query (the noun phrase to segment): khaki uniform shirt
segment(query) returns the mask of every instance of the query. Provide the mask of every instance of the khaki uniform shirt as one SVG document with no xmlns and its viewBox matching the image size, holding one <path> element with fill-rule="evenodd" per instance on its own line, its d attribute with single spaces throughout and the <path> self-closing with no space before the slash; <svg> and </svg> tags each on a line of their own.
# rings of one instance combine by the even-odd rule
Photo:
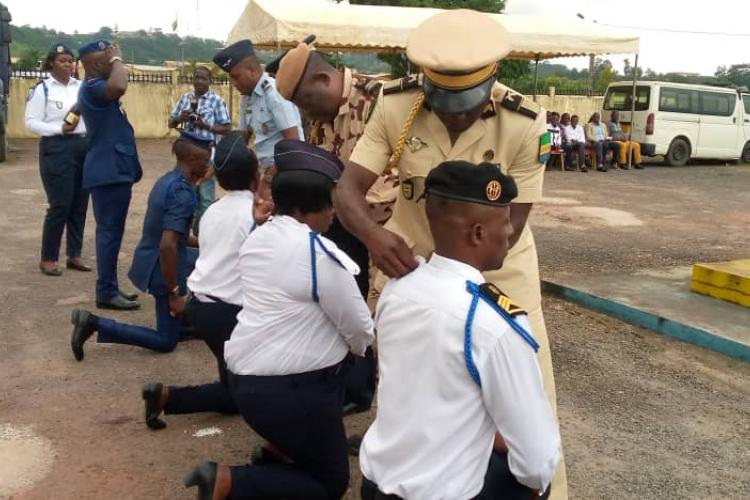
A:
<svg viewBox="0 0 750 500">
<path fill-rule="evenodd" d="M 331 152 L 344 160 L 349 159 L 357 143 L 365 131 L 365 125 L 370 115 L 372 107 L 378 100 L 378 96 L 383 83 L 360 75 L 348 68 L 344 68 L 344 81 L 342 102 L 337 115 L 332 123 L 314 122 L 311 128 L 309 142 Z M 390 213 L 390 209 L 395 202 L 397 194 L 397 177 L 390 172 L 383 172 L 368 193 L 367 200 L 373 208 L 373 215 L 378 221 L 378 214 Z"/>
<path fill-rule="evenodd" d="M 518 195 L 514 203 L 534 203 L 541 200 L 544 167 L 539 158 L 540 137 L 547 132 L 545 113 L 527 100 L 522 102 L 526 110 L 508 109 L 502 105 L 504 99 L 515 100 L 516 104 L 521 102 L 522 97 L 499 83 L 494 86 L 492 103 L 482 116 L 467 130 L 463 132 L 452 147 L 445 127 L 436 115 L 425 108 L 419 111 L 407 135 L 408 140 L 398 165 L 400 188 L 392 216 L 385 227 L 402 237 L 415 254 L 426 257 L 432 253 L 434 246 L 425 211 L 425 203 L 419 199 L 423 193 L 425 178 L 431 169 L 446 160 L 463 160 L 475 163 L 486 161 L 499 164 L 503 172 L 514 177 L 518 187 Z M 350 160 L 378 174 L 382 174 L 396 145 L 403 126 L 420 90 L 416 88 L 382 96 L 365 128 L 365 133 L 354 149 Z M 537 254 L 532 233 L 527 225 L 506 258 L 501 270 L 485 273 L 485 278 L 495 284 L 529 312 L 540 307 L 541 300 Z M 374 286 L 381 290 L 386 278 L 381 275 Z"/>
</svg>

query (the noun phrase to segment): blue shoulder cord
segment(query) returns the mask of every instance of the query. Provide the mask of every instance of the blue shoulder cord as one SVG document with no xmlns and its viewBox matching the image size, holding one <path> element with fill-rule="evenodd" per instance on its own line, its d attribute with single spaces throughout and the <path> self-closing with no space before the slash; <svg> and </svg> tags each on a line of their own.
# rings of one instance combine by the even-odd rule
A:
<svg viewBox="0 0 750 500">
<path fill-rule="evenodd" d="M 502 316 L 515 332 L 517 332 L 532 348 L 537 353 L 539 349 L 539 345 L 530 333 L 519 324 L 515 320 L 510 314 L 497 304 L 484 295 L 477 284 L 467 280 L 467 290 L 472 296 L 472 301 L 468 312 L 464 330 L 464 357 L 468 372 L 477 385 L 481 388 L 481 380 L 477 369 L 473 359 L 472 348 L 472 328 L 477 306 L 480 298 Z"/>
<path fill-rule="evenodd" d="M 343 267 L 343 265 L 337 257 L 329 250 L 328 250 L 320 239 L 319 235 L 314 231 L 310 231 L 309 235 L 310 247 L 311 270 L 312 278 L 312 287 L 311 294 L 314 302 L 319 302 L 319 297 L 317 289 L 317 268 L 316 243 L 324 252 L 328 256 Z"/>
</svg>

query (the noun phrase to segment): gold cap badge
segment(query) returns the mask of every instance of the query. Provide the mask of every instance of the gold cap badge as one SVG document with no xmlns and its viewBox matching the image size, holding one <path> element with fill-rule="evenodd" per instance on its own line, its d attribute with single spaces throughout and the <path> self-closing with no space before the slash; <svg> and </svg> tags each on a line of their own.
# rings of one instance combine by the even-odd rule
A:
<svg viewBox="0 0 750 500">
<path fill-rule="evenodd" d="M 500 198 L 502 190 L 500 182 L 496 180 L 492 180 L 487 184 L 486 189 L 486 196 L 489 201 L 496 201 Z"/>
</svg>

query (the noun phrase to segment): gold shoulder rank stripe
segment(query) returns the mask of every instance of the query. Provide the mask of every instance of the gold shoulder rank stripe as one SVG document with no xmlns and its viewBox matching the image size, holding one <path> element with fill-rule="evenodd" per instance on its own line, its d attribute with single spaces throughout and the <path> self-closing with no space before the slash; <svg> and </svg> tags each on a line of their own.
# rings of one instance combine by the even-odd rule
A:
<svg viewBox="0 0 750 500">
<path fill-rule="evenodd" d="M 394 94 L 417 88 L 421 85 L 419 78 L 415 76 L 408 76 L 387 82 L 383 86 L 383 95 L 389 95 Z"/>
<path fill-rule="evenodd" d="M 522 95 L 510 90 L 508 90 L 500 103 L 501 106 L 505 108 L 519 113 L 535 120 L 541 111 L 540 106 L 526 98 Z"/>
<path fill-rule="evenodd" d="M 506 311 L 509 314 L 514 317 L 521 314 L 527 314 L 524 310 L 509 297 L 502 292 L 498 287 L 491 283 L 485 283 L 480 286 L 480 290 L 486 295 L 492 299 L 492 301 L 497 303 L 499 307 Z"/>
</svg>

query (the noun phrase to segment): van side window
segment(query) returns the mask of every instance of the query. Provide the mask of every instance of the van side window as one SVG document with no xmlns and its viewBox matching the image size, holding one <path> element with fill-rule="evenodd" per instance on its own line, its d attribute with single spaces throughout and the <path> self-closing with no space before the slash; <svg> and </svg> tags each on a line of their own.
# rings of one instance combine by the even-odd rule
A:
<svg viewBox="0 0 750 500">
<path fill-rule="evenodd" d="M 750 95 L 743 95 L 743 97 L 744 109 L 746 114 L 750 115 Z"/>
<path fill-rule="evenodd" d="M 716 92 L 700 91 L 700 114 L 719 116 L 731 116 L 734 112 L 737 98 L 736 94 L 720 93 Z"/>
<path fill-rule="evenodd" d="M 659 111 L 683 113 L 698 113 L 698 92 L 693 90 L 663 87 L 660 89 L 659 107 Z"/>
</svg>

